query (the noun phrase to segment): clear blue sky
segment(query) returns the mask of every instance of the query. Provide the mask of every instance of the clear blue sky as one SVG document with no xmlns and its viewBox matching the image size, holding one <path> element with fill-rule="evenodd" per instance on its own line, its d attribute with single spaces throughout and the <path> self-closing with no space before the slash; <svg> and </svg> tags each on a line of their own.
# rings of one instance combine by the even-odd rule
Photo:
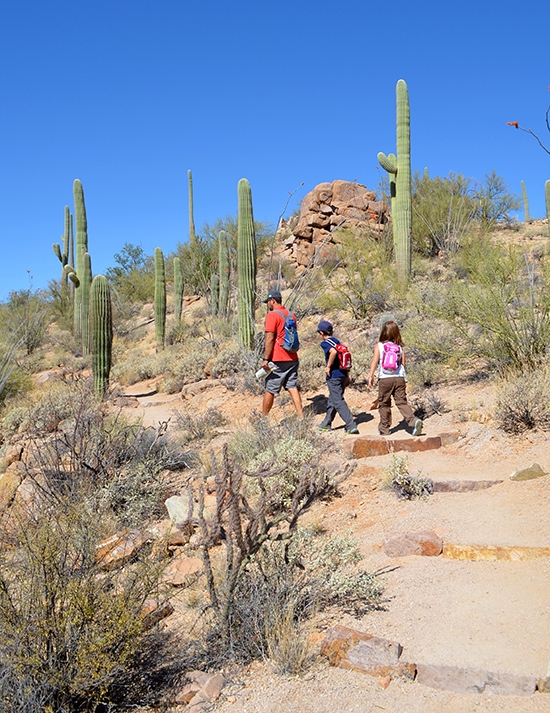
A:
<svg viewBox="0 0 550 713">
<path fill-rule="evenodd" d="M 60 265 L 50 246 L 63 232 L 64 205 L 72 206 L 72 183 L 78 177 L 83 183 L 87 208 L 89 245 L 94 273 L 105 271 L 125 242 L 139 244 L 149 254 L 159 245 L 166 253 L 188 238 L 187 168 L 193 171 L 196 227 L 237 210 L 237 181 L 244 176 L 251 182 L 255 218 L 275 221 L 291 191 L 304 181 L 298 199 L 320 182 L 353 178 L 373 189 L 378 184 L 377 153 L 395 151 L 395 84 L 405 78 L 411 100 L 412 170 L 428 168 L 431 176 L 459 172 L 480 179 L 494 168 L 518 194 L 522 178 L 527 186 L 531 216 L 544 216 L 544 181 L 550 178 L 550 158 L 531 137 L 505 124 L 516 119 L 550 143 L 543 116 L 550 101 L 549 11 L 547 2 L 496 0 L 444 4 L 439 1 L 372 3 L 356 0 L 230 1 L 220 0 L 71 0 L 4 2 L 0 11 L 0 64 L 2 68 L 0 115 L 0 232 L 3 258 L 0 262 L 0 300 L 11 290 L 28 286 L 29 269 L 38 288 L 59 277 Z"/>
</svg>

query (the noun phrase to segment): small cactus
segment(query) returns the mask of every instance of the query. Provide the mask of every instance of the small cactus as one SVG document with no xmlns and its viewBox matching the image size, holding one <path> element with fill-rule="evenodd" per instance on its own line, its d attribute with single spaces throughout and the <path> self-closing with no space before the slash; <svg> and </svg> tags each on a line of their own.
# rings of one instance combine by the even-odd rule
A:
<svg viewBox="0 0 550 713">
<path fill-rule="evenodd" d="M 410 140 L 410 111 L 407 85 L 404 80 L 398 80 L 396 88 L 397 118 L 397 161 L 391 160 L 391 156 L 386 157 L 381 151 L 378 155 L 378 161 L 383 168 L 391 174 L 395 174 L 395 198 L 392 202 L 392 213 L 395 254 L 398 274 L 401 279 L 409 279 L 411 268 L 412 244 L 412 206 L 411 183 Z"/>
<path fill-rule="evenodd" d="M 219 247 L 219 280 L 220 284 L 219 295 L 219 303 L 218 312 L 220 316 L 225 317 L 227 313 L 229 293 L 229 256 L 228 237 L 226 231 L 221 230 L 218 237 Z"/>
<path fill-rule="evenodd" d="M 183 274 L 181 266 L 181 262 L 179 257 L 174 257 L 174 309 L 175 319 L 178 324 L 181 320 L 181 313 L 183 294 Z"/>
<path fill-rule="evenodd" d="M 164 349 L 165 335 L 166 309 L 166 289 L 165 270 L 163 254 L 161 249 L 157 247 L 154 252 L 155 276 L 155 293 L 154 300 L 155 328 L 157 347 L 157 351 Z"/>
<path fill-rule="evenodd" d="M 111 363 L 112 331 L 112 309 L 109 285 L 104 275 L 96 275 L 92 283 L 90 291 L 90 315 L 92 350 L 92 368 L 95 394 L 101 399 L 108 388 Z"/>
<path fill-rule="evenodd" d="M 256 266 L 256 248 L 250 183 L 244 178 L 239 181 L 238 188 L 238 230 L 237 253 L 239 339 L 244 348 L 251 350 L 254 344 L 255 328 L 254 322 L 255 310 Z"/>
</svg>

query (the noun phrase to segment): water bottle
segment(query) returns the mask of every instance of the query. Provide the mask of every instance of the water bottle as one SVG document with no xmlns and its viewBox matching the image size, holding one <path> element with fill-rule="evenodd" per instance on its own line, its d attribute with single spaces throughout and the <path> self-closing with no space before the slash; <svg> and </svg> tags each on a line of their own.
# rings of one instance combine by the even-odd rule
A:
<svg viewBox="0 0 550 713">
<path fill-rule="evenodd" d="M 268 367 L 267 369 L 263 367 L 259 369 L 256 373 L 256 378 L 259 379 L 263 378 L 268 374 L 275 369 L 276 369 L 276 366 L 272 361 L 268 362 Z"/>
</svg>

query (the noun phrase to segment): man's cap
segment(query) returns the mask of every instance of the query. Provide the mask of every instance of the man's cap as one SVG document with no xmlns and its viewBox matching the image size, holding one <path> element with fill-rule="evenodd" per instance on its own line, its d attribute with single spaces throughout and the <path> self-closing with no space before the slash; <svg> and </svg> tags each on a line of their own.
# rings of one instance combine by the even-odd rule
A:
<svg viewBox="0 0 550 713">
<path fill-rule="evenodd" d="M 333 328 L 332 324 L 329 322 L 325 320 L 323 320 L 318 324 L 317 331 L 324 332 L 330 332 Z"/>
<path fill-rule="evenodd" d="M 263 303 L 268 303 L 266 302 L 270 299 L 274 299 L 277 303 L 282 304 L 282 296 L 279 290 L 270 290 L 268 293 L 267 297 L 263 300 Z"/>
</svg>

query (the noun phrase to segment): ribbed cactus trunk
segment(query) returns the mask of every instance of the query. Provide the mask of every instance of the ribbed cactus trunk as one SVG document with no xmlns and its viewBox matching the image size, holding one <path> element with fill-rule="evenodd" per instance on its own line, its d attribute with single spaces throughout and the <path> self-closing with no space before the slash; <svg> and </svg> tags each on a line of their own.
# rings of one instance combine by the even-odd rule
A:
<svg viewBox="0 0 550 713">
<path fill-rule="evenodd" d="M 546 211 L 548 222 L 548 226 L 549 236 L 550 234 L 550 180 L 545 181 L 545 195 L 546 207 Z"/>
<path fill-rule="evenodd" d="M 70 214 L 70 221 L 69 225 L 70 229 L 69 250 L 69 264 L 74 266 L 74 254 L 75 250 L 74 241 L 74 218 L 73 214 Z M 71 297 L 74 303 L 75 291 L 75 286 L 73 282 L 69 281 Z"/>
<path fill-rule="evenodd" d="M 392 220 L 393 221 L 394 212 L 395 208 L 396 186 L 395 174 L 391 173 L 388 173 L 389 179 L 390 196 L 390 200 Z M 388 159 L 395 164 L 397 163 L 397 159 L 394 153 L 388 154 Z"/>
<path fill-rule="evenodd" d="M 409 279 L 411 268 L 412 233 L 411 161 L 410 156 L 410 111 L 407 85 L 403 80 L 399 80 L 396 87 L 397 119 L 397 160 L 393 161 L 383 153 L 378 153 L 378 161 L 383 168 L 395 176 L 395 198 L 392 202 L 393 220 L 394 248 L 398 275 L 401 279 Z"/>
<path fill-rule="evenodd" d="M 176 257 L 174 259 L 174 309 L 175 319 L 178 324 L 181 320 L 181 314 L 183 294 L 183 275 L 180 258 Z"/>
<path fill-rule="evenodd" d="M 196 247 L 196 240 L 194 220 L 193 205 L 193 186 L 191 170 L 188 170 L 189 197 L 189 225 L 190 247 L 194 251 Z"/>
<path fill-rule="evenodd" d="M 163 254 L 161 249 L 157 247 L 154 252 L 155 274 L 155 293 L 154 300 L 155 328 L 157 347 L 157 351 L 164 349 L 165 335 L 166 309 L 166 289 L 165 270 Z"/>
<path fill-rule="evenodd" d="M 88 250 L 87 229 L 87 222 L 82 183 L 77 178 L 73 185 L 73 192 L 75 209 L 76 231 L 76 253 L 75 258 L 76 264 L 72 262 L 80 279 L 82 274 L 83 256 Z M 81 285 L 75 285 L 74 314 L 74 333 L 77 338 L 81 336 L 82 332 L 82 306 Z"/>
<path fill-rule="evenodd" d="M 91 259 L 90 254 L 86 252 L 82 258 L 82 271 L 80 280 L 81 300 L 81 320 L 82 342 L 82 348 L 83 356 L 89 355 L 90 351 L 90 293 L 92 281 L 92 276 Z"/>
<path fill-rule="evenodd" d="M 245 179 L 240 179 L 238 186 L 238 231 L 237 256 L 239 340 L 246 349 L 252 349 L 254 344 L 255 328 L 254 322 L 255 310 L 256 268 L 256 247 L 250 183 Z"/>
<path fill-rule="evenodd" d="M 92 350 L 92 368 L 95 394 L 101 399 L 108 388 L 111 363 L 112 335 L 112 311 L 109 285 L 104 275 L 96 275 L 92 283 L 90 293 L 90 315 Z"/>
<path fill-rule="evenodd" d="M 529 209 L 528 198 L 524 182 L 522 179 L 521 183 L 524 205 L 524 222 L 526 223 L 530 222 Z"/>
<path fill-rule="evenodd" d="M 217 316 L 219 307 L 219 300 L 220 280 L 218 275 L 212 272 L 211 279 L 211 308 L 212 316 Z"/>
<path fill-rule="evenodd" d="M 219 279 L 220 283 L 218 312 L 220 316 L 225 317 L 227 313 L 229 294 L 229 278 L 230 272 L 228 238 L 226 231 L 221 230 L 218 237 L 219 249 Z"/>
</svg>

